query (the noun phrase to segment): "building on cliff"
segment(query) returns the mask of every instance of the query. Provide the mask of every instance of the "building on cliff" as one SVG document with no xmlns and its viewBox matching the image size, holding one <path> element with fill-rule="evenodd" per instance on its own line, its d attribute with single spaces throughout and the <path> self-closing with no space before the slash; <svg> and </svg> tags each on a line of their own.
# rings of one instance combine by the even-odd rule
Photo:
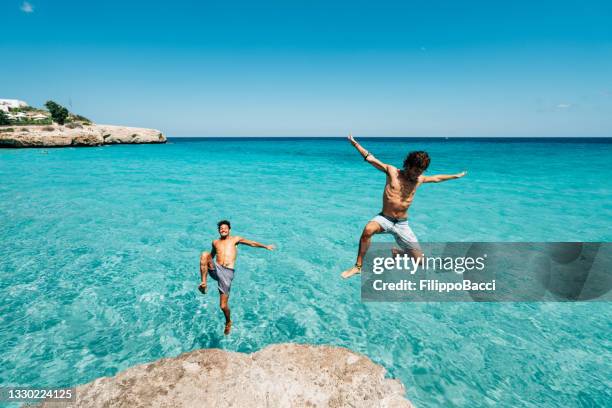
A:
<svg viewBox="0 0 612 408">
<path fill-rule="evenodd" d="M 1 110 L 5 112 L 9 112 L 10 109 L 15 108 L 21 108 L 26 107 L 29 105 L 25 102 L 20 100 L 14 99 L 0 99 L 0 110 Z"/>
</svg>

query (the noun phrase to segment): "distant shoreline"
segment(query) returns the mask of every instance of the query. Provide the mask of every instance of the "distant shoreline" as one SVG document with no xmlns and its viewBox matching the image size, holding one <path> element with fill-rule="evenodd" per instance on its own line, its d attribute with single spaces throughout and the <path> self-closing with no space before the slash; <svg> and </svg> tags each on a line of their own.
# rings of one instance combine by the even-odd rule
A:
<svg viewBox="0 0 612 408">
<path fill-rule="evenodd" d="M 86 147 L 119 144 L 155 144 L 166 143 L 167 139 L 159 130 L 154 129 L 109 125 L 99 125 L 95 124 L 81 125 L 68 124 L 64 125 L 53 124 L 44 126 L 28 125 L 21 126 L 17 125 L 0 126 L 0 148 L 48 148 L 71 147 Z"/>
<path fill-rule="evenodd" d="M 469 142 L 473 141 L 482 142 L 546 142 L 569 143 L 612 143 L 612 136 L 608 137 L 522 137 L 445 137 L 438 136 L 432 137 L 407 137 L 403 136 L 393 137 L 389 137 L 363 136 L 359 140 L 376 141 L 426 141 L 437 142 L 454 141 Z M 181 141 L 185 142 L 205 140 L 208 141 L 228 141 L 232 140 L 237 141 L 243 140 L 250 141 L 284 141 L 303 140 L 326 141 L 339 141 L 347 139 L 343 136 L 174 136 L 167 138 L 168 142 Z"/>
</svg>

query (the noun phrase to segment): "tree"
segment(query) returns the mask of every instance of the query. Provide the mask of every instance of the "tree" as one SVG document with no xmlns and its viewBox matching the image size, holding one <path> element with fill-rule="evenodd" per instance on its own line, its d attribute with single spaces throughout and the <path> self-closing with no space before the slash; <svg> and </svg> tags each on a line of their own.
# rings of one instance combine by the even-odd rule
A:
<svg viewBox="0 0 612 408">
<path fill-rule="evenodd" d="M 9 117 L 8 116 L 4 111 L 0 110 L 0 126 L 5 125 L 9 125 L 10 123 Z"/>
<path fill-rule="evenodd" d="M 60 105 L 53 101 L 48 101 L 44 104 L 49 111 L 54 122 L 59 123 L 57 124 L 63 125 L 68 117 L 69 111 L 64 107 Z"/>
</svg>

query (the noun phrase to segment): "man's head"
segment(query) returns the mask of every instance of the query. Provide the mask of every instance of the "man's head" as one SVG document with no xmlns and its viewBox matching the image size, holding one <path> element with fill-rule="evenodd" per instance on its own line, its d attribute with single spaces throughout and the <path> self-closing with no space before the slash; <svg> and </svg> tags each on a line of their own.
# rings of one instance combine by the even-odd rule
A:
<svg viewBox="0 0 612 408">
<path fill-rule="evenodd" d="M 228 236 L 230 232 L 231 226 L 230 221 L 226 220 L 222 220 L 217 223 L 219 233 L 222 238 Z"/>
<path fill-rule="evenodd" d="M 423 151 L 414 151 L 409 153 L 404 162 L 403 166 L 405 174 L 411 179 L 415 179 L 419 177 L 428 167 L 430 163 L 430 158 L 427 152 Z"/>
</svg>

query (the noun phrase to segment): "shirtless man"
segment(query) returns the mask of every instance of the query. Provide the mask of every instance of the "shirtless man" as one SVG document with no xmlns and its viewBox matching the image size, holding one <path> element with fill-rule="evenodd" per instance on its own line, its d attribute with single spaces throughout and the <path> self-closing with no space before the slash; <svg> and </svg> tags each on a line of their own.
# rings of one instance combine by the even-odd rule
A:
<svg viewBox="0 0 612 408">
<path fill-rule="evenodd" d="M 442 175 L 424 176 L 423 174 L 429 165 L 430 161 L 429 155 L 423 151 L 414 151 L 407 156 L 401 170 L 391 165 L 383 163 L 362 147 L 350 134 L 348 140 L 359 152 L 365 160 L 379 170 L 386 173 L 386 183 L 383 195 L 383 210 L 365 226 L 360 239 L 357 259 L 355 265 L 341 274 L 344 279 L 361 272 L 363 259 L 370 245 L 371 238 L 374 234 L 389 233 L 393 235 L 397 243 L 405 253 L 416 259 L 423 257 L 422 251 L 414 234 L 407 221 L 407 212 L 413 200 L 417 187 L 424 183 L 436 183 L 448 180 L 460 178 L 466 175 L 466 171 L 452 175 Z"/>
<path fill-rule="evenodd" d="M 207 290 L 207 276 L 209 273 L 211 277 L 218 282 L 218 289 L 220 293 L 220 307 L 224 314 L 226 322 L 224 333 L 227 336 L 230 332 L 232 322 L 230 318 L 230 310 L 228 304 L 230 290 L 232 281 L 234 277 L 234 266 L 237 254 L 237 245 L 242 244 L 254 247 L 264 248 L 270 250 L 274 249 L 274 245 L 266 245 L 237 236 L 230 236 L 231 224 L 228 220 L 223 220 L 217 223 L 220 237 L 212 242 L 211 252 L 202 252 L 200 259 L 200 265 L 201 283 L 198 288 L 202 294 L 206 294 Z"/>
</svg>

